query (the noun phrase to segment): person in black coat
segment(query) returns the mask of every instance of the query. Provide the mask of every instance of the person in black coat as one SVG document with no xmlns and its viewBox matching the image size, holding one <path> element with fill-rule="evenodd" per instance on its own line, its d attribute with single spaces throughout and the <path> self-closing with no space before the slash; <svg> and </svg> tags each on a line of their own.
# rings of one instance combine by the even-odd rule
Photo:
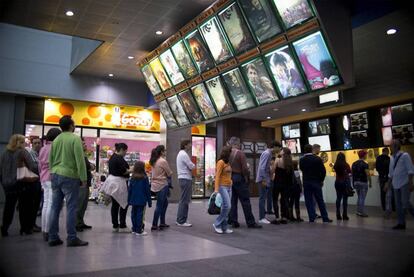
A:
<svg viewBox="0 0 414 277">
<path fill-rule="evenodd" d="M 394 212 L 395 210 L 395 203 L 392 190 L 384 190 L 385 185 L 388 181 L 389 167 L 390 162 L 389 149 L 384 147 L 382 150 L 382 154 L 377 157 L 375 166 L 378 173 L 379 183 L 380 189 L 380 193 L 382 209 L 386 212 L 385 216 L 389 216 L 391 213 L 391 207 Z"/>
</svg>

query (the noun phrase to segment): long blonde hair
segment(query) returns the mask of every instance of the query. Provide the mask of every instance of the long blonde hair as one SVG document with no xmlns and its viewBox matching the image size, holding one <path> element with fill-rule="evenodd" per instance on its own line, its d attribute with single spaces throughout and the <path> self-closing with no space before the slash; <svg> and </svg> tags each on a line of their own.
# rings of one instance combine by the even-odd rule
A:
<svg viewBox="0 0 414 277">
<path fill-rule="evenodd" d="M 23 135 L 19 134 L 13 134 L 9 140 L 9 142 L 7 146 L 6 145 L 7 150 L 14 152 L 18 149 L 24 149 L 24 146 L 25 138 Z M 20 144 L 19 146 L 19 142 L 22 142 L 21 146 Z"/>
</svg>

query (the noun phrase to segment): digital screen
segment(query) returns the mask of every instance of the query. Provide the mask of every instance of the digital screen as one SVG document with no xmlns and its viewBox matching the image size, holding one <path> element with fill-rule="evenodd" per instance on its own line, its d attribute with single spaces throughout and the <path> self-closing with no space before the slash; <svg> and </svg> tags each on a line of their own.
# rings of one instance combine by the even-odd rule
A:
<svg viewBox="0 0 414 277">
<path fill-rule="evenodd" d="M 176 95 L 173 96 L 167 99 L 168 102 L 170 106 L 171 110 L 180 126 L 188 125 L 190 123 L 178 98 Z"/>
<path fill-rule="evenodd" d="M 400 105 L 391 107 L 392 115 L 392 121 L 393 125 L 398 125 L 407 123 L 411 123 L 413 120 L 414 115 L 413 112 L 413 108 L 412 104 L 403 104 L 405 105 Z"/>
<path fill-rule="evenodd" d="M 368 136 L 368 134 L 366 130 L 362 131 L 360 131 L 350 132 L 350 137 L 352 148 L 353 149 L 357 149 L 366 148 L 370 146 L 370 142 Z"/>
<path fill-rule="evenodd" d="M 341 126 L 343 130 L 343 147 L 345 150 L 349 150 L 352 149 L 351 138 L 350 139 L 351 121 L 349 115 L 343 115 L 341 118 Z"/>
<path fill-rule="evenodd" d="M 334 103 L 338 103 L 340 99 L 339 92 L 340 91 L 336 91 L 328 93 L 320 95 L 319 96 L 319 103 L 320 105 L 325 104 Z"/>
<path fill-rule="evenodd" d="M 187 91 L 181 92 L 178 96 L 181 101 L 182 105 L 182 106 L 187 115 L 187 116 L 191 123 L 198 123 L 202 121 L 203 117 L 190 91 L 191 90 L 185 90 Z"/>
<path fill-rule="evenodd" d="M 161 112 L 168 126 L 168 127 L 175 128 L 173 127 L 178 127 L 178 125 L 170 109 L 166 100 L 164 100 L 158 103 L 158 104 Z"/>
<path fill-rule="evenodd" d="M 301 152 L 300 140 L 298 139 L 287 139 L 282 141 L 282 146 L 285 147 L 289 148 L 292 154 L 302 153 Z"/>
<path fill-rule="evenodd" d="M 185 40 L 190 50 L 190 52 L 195 62 L 199 72 L 204 72 L 214 67 L 214 63 L 209 54 L 199 31 L 195 30 L 187 36 L 186 36 Z"/>
<path fill-rule="evenodd" d="M 145 81 L 152 94 L 155 95 L 159 94 L 161 91 L 161 90 L 149 66 L 147 65 L 141 69 Z"/>
<path fill-rule="evenodd" d="M 222 82 L 220 77 L 219 76 L 214 78 L 207 81 L 206 82 L 206 86 L 215 105 L 218 113 L 220 114 L 218 115 L 224 115 L 235 112 L 234 108 L 232 104 L 225 88 Z"/>
<path fill-rule="evenodd" d="M 308 132 L 309 136 L 321 135 L 325 135 L 330 134 L 330 128 L 329 119 L 320 119 L 322 120 L 310 121 L 308 124 Z"/>
<path fill-rule="evenodd" d="M 286 139 L 291 138 L 297 138 L 301 136 L 300 131 L 300 124 L 298 123 L 296 124 L 286 125 L 282 126 L 283 137 Z"/>
<path fill-rule="evenodd" d="M 233 3 L 223 11 L 219 13 L 219 18 L 236 54 L 239 54 L 248 50 L 255 46 L 255 42 L 252 36 L 249 31 L 247 26 L 243 19 L 241 12 L 236 3 Z"/>
<path fill-rule="evenodd" d="M 368 116 L 367 112 L 360 112 L 362 113 L 358 113 L 350 114 L 351 127 L 351 131 L 356 131 L 367 130 L 369 126 L 368 123 Z"/>
<path fill-rule="evenodd" d="M 241 0 L 240 3 L 242 8 L 245 13 L 248 20 L 250 26 L 256 37 L 259 42 L 262 42 L 274 36 L 282 31 L 282 30 L 277 20 L 272 8 L 267 0 Z"/>
<path fill-rule="evenodd" d="M 382 124 L 384 127 L 388 126 L 392 126 L 393 122 L 392 121 L 392 112 L 391 107 L 386 107 L 381 109 L 381 114 Z"/>
<path fill-rule="evenodd" d="M 238 68 L 230 71 L 224 74 L 223 73 L 223 78 L 226 85 L 236 107 L 239 111 L 251 108 L 256 106 L 252 96 L 249 91 L 244 81 Z"/>
<path fill-rule="evenodd" d="M 312 145 L 317 144 L 319 144 L 321 147 L 321 151 L 330 151 L 331 149 L 331 147 L 329 135 L 324 135 L 322 136 L 309 137 L 308 139 L 308 143 Z"/>
<path fill-rule="evenodd" d="M 403 124 L 405 125 L 393 126 L 392 129 L 392 135 L 394 139 L 396 139 L 400 140 L 401 144 L 405 145 L 406 144 L 413 144 L 414 142 L 414 133 L 413 124 Z"/>
<path fill-rule="evenodd" d="M 384 127 L 383 129 L 382 127 L 382 132 L 383 144 L 386 146 L 390 146 L 392 143 L 393 136 L 392 129 L 391 127 Z"/>
<path fill-rule="evenodd" d="M 301 65 L 312 90 L 316 90 L 329 87 L 340 84 L 341 82 L 338 71 L 320 31 L 319 31 L 293 43 L 296 52 L 299 58 Z"/>
<path fill-rule="evenodd" d="M 170 81 L 167 76 L 167 75 L 159 59 L 157 58 L 154 59 L 154 60 L 150 62 L 150 66 L 154 75 L 158 82 L 162 90 L 164 91 L 168 89 L 172 86 Z"/>
<path fill-rule="evenodd" d="M 291 54 L 289 46 L 285 46 L 270 53 L 264 56 L 269 66 L 280 92 L 281 92 L 283 98 L 285 98 L 300 95 L 306 92 L 306 87 L 302 77 L 296 64 Z"/>
<path fill-rule="evenodd" d="M 192 91 L 196 101 L 198 104 L 205 119 L 207 120 L 213 118 L 217 116 L 217 114 L 211 101 L 205 86 L 203 83 L 201 83 L 191 88 Z"/>
<path fill-rule="evenodd" d="M 178 64 L 177 64 L 171 51 L 169 49 L 160 55 L 160 58 L 161 62 L 165 69 L 173 85 L 176 85 L 184 81 L 184 77 L 180 71 Z"/>
<path fill-rule="evenodd" d="M 180 41 L 175 44 L 171 49 L 180 68 L 183 73 L 185 78 L 191 78 L 198 74 L 198 72 L 195 66 L 192 61 L 190 56 L 184 43 L 181 39 Z"/>
<path fill-rule="evenodd" d="M 287 29 L 292 27 L 305 21 L 314 16 L 310 6 L 307 0 L 273 0 L 276 6 L 281 17 L 283 22 Z"/>
<path fill-rule="evenodd" d="M 227 60 L 233 56 L 229 47 L 221 30 L 215 17 L 213 17 L 205 23 L 200 27 L 201 32 L 214 59 L 217 64 L 223 62 Z"/>
</svg>

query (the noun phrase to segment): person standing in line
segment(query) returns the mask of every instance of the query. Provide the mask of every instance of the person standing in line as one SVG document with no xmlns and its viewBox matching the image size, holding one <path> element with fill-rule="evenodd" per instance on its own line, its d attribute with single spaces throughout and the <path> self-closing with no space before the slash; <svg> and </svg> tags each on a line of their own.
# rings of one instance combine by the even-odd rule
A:
<svg viewBox="0 0 414 277">
<path fill-rule="evenodd" d="M 41 222 L 41 226 L 43 237 L 46 242 L 48 241 L 48 233 L 50 226 L 50 219 L 52 200 L 52 196 L 51 179 L 49 163 L 49 156 L 52 144 L 55 139 L 61 134 L 61 130 L 57 128 L 51 128 L 46 135 L 46 140 L 45 144 L 40 151 L 39 156 L 39 167 L 40 179 L 43 191 L 43 204 Z"/>
<path fill-rule="evenodd" d="M 232 173 L 231 177 L 232 181 L 231 206 L 228 223 L 231 224 L 233 228 L 237 228 L 241 226 L 238 221 L 238 209 L 237 205 L 239 200 L 240 200 L 243 210 L 245 216 L 245 220 L 248 228 L 262 228 L 262 226 L 257 224 L 253 215 L 251 207 L 248 182 L 249 178 L 249 171 L 247 163 L 245 154 L 240 150 L 240 139 L 236 137 L 231 137 L 228 143 L 228 145 L 232 148 L 229 160 L 230 165 L 232 169 Z"/>
<path fill-rule="evenodd" d="M 312 153 L 312 145 L 308 144 L 304 146 L 304 156 L 300 159 L 299 163 L 299 167 L 303 174 L 303 182 L 305 201 L 306 206 L 308 213 L 310 223 L 315 222 L 316 218 L 315 205 L 314 203 L 315 199 L 319 207 L 323 221 L 323 222 L 327 223 L 331 223 L 332 221 L 328 216 L 322 192 L 323 183 L 326 176 L 326 170 L 322 161 L 320 158 Z"/>
<path fill-rule="evenodd" d="M 52 177 L 52 204 L 50 218 L 49 239 L 49 246 L 53 247 L 64 243 L 59 237 L 59 217 L 63 204 L 63 200 L 66 199 L 67 215 L 66 215 L 67 247 L 87 246 L 88 242 L 80 240 L 77 236 L 76 229 L 76 216 L 78 195 L 80 186 L 86 186 L 87 177 L 81 138 L 73 133 L 75 129 L 75 123 L 70 116 L 63 116 L 59 122 L 62 133 L 53 141 L 49 156 L 49 166 Z"/>
<path fill-rule="evenodd" d="M 313 154 L 317 156 L 318 157 L 320 157 L 321 150 L 321 146 L 318 144 L 313 144 L 312 146 L 312 150 Z M 316 210 L 317 202 L 315 198 L 314 197 L 315 212 Z M 322 218 L 321 215 L 319 215 L 316 211 L 316 218 Z"/>
<path fill-rule="evenodd" d="M 166 159 L 166 150 L 164 145 L 159 145 L 152 150 L 150 160 L 149 162 L 152 168 L 151 191 L 155 192 L 156 194 L 157 201 L 152 224 L 151 231 L 163 230 L 171 226 L 166 224 L 166 214 L 168 203 L 169 190 L 171 186 L 171 177 L 173 172 L 170 168 Z M 158 225 L 159 220 L 160 224 Z"/>
<path fill-rule="evenodd" d="M 347 213 L 348 203 L 348 199 L 347 188 L 351 186 L 350 181 L 351 168 L 347 162 L 344 153 L 340 152 L 337 157 L 336 161 L 333 168 L 336 174 L 335 188 L 337 196 L 336 203 L 336 208 L 337 220 L 349 220 Z M 341 216 L 341 201 L 343 206 L 342 212 L 343 211 Z"/>
<path fill-rule="evenodd" d="M 32 212 L 32 228 L 33 232 L 41 232 L 41 228 L 36 224 L 37 215 L 40 208 L 42 196 L 42 189 L 40 179 L 39 181 L 33 182 L 30 187 L 31 192 L 32 206 L 31 210 Z M 36 166 L 36 170 L 32 171 L 39 176 L 39 153 L 42 147 L 42 143 L 40 138 L 33 138 L 31 141 L 31 148 L 26 148 Z"/>
<path fill-rule="evenodd" d="M 213 224 L 213 227 L 216 233 L 221 234 L 229 234 L 234 233 L 232 229 L 228 228 L 228 217 L 231 207 L 231 200 L 232 178 L 231 180 L 232 170 L 229 161 L 232 149 L 230 146 L 224 146 L 222 150 L 218 161 L 216 167 L 215 183 L 215 187 L 214 192 L 219 193 L 222 199 L 222 203 L 219 215 Z"/>
<path fill-rule="evenodd" d="M 382 154 L 377 157 L 376 160 L 375 167 L 378 173 L 378 176 L 380 189 L 381 205 L 384 212 L 385 212 L 384 217 L 389 218 L 393 210 L 395 210 L 395 203 L 393 197 L 393 190 L 391 189 L 385 190 L 386 183 L 388 182 L 389 168 L 390 163 L 389 150 L 388 148 L 382 148 Z"/>
<path fill-rule="evenodd" d="M 272 215 L 275 214 L 273 210 L 273 192 L 274 182 L 271 181 L 270 184 L 269 190 L 267 191 L 266 204 L 266 214 Z M 276 157 L 272 157 L 270 165 L 271 171 L 273 170 Z M 275 180 L 273 174 L 271 180 Z"/>
<path fill-rule="evenodd" d="M 181 143 L 179 152 L 176 159 L 178 180 L 181 190 L 181 195 L 178 208 L 176 225 L 183 227 L 190 227 L 193 225 L 188 222 L 188 218 L 189 204 L 191 203 L 192 191 L 192 171 L 195 167 L 194 163 L 191 160 L 189 154 L 188 154 L 191 150 L 192 145 L 190 140 L 183 140 Z"/>
<path fill-rule="evenodd" d="M 261 154 L 257 170 L 256 182 L 259 187 L 259 219 L 260 217 L 259 223 L 264 224 L 270 224 L 270 221 L 266 219 L 265 214 L 265 200 L 269 189 L 271 185 L 271 170 L 270 165 L 273 154 L 277 154 L 280 152 L 281 146 L 280 142 L 273 141 L 267 144 L 267 149 Z"/>
<path fill-rule="evenodd" d="M 367 150 L 359 150 L 358 153 L 359 160 L 355 161 L 352 165 L 352 171 L 353 185 L 357 193 L 358 198 L 357 201 L 357 216 L 364 217 L 369 217 L 365 212 L 365 201 L 368 189 L 372 187 L 371 180 L 368 163 L 366 162 L 367 154 Z"/>
<path fill-rule="evenodd" d="M 406 230 L 406 222 L 405 215 L 408 211 L 414 218 L 414 208 L 410 201 L 410 196 L 414 189 L 413 179 L 414 177 L 414 167 L 412 159 L 408 153 L 401 151 L 401 144 L 399 140 L 393 140 L 392 145 L 392 155 L 390 163 L 389 172 L 389 181 L 386 186 L 386 189 L 391 189 L 391 185 L 394 190 L 395 201 L 398 217 L 398 224 L 393 227 L 394 230 Z"/>
<path fill-rule="evenodd" d="M 298 161 L 293 161 L 293 165 L 294 175 L 293 184 L 291 188 L 288 192 L 289 204 L 289 220 L 298 222 L 302 222 L 305 221 L 301 218 L 300 213 L 300 197 L 303 190 L 303 187 L 300 174 L 298 167 Z M 296 219 L 293 214 L 293 209 L 295 205 L 295 207 Z"/>
</svg>

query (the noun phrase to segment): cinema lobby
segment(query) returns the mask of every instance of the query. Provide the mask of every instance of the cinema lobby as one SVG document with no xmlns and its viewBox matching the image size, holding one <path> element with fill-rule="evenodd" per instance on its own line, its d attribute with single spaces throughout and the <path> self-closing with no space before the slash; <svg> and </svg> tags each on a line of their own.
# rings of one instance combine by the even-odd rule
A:
<svg viewBox="0 0 414 277">
<path fill-rule="evenodd" d="M 0 276 L 167 276 L 235 276 L 276 277 L 280 276 L 389 277 L 414 277 L 414 50 L 414 19 L 410 1 L 391 0 L 2 0 L 0 8 Z"/>
</svg>

